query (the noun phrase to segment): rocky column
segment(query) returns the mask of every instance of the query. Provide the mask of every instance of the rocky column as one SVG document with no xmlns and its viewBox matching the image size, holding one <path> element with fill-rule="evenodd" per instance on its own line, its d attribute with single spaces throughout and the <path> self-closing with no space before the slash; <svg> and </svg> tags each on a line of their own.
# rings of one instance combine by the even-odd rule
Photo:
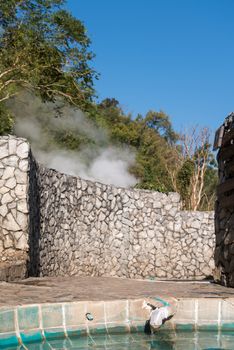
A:
<svg viewBox="0 0 234 350">
<path fill-rule="evenodd" d="M 28 256 L 28 206 L 27 202 L 28 182 L 29 152 L 29 145 L 25 139 L 17 138 L 13 136 L 6 136 L 0 138 L 0 280 L 6 280 L 10 279 L 21 278 L 26 274 L 26 263 Z"/>
</svg>

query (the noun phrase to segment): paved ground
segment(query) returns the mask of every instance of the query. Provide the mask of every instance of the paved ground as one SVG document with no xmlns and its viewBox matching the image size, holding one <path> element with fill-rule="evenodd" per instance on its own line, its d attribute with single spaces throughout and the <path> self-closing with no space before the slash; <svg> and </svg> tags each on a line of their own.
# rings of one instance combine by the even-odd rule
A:
<svg viewBox="0 0 234 350">
<path fill-rule="evenodd" d="M 234 298 L 234 288 L 228 288 L 215 284 L 207 282 L 179 282 L 157 281 L 134 280 L 117 278 L 97 277 L 47 277 L 45 278 L 30 278 L 20 282 L 12 283 L 0 282 L 0 306 L 30 304 L 36 303 L 57 302 L 65 302 L 83 300 L 100 300 L 129 299 L 159 296 L 181 298 L 196 298 L 205 297 L 212 298 L 217 297 L 226 298 L 230 297 Z"/>
</svg>

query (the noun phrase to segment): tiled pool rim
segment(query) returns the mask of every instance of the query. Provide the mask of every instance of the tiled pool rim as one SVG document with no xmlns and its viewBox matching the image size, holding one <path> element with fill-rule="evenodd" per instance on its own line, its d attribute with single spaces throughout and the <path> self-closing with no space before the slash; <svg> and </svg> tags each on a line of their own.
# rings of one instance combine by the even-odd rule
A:
<svg viewBox="0 0 234 350">
<path fill-rule="evenodd" d="M 100 333 L 105 334 L 136 332 L 143 332 L 145 323 L 150 312 L 141 308 L 144 299 L 132 299 L 130 300 L 94 301 L 84 301 L 42 304 L 25 305 L 10 307 L 4 307 L 0 308 L 0 348 L 14 346 L 23 343 L 75 336 Z M 187 298 L 182 298 L 171 301 L 176 307 L 176 315 L 168 322 L 162 326 L 160 330 L 216 330 L 234 331 L 234 298 L 201 298 L 197 299 Z M 87 312 L 91 313 L 93 320 L 89 321 L 86 317 Z M 153 302 L 153 299 L 146 298 L 147 300 Z"/>
</svg>

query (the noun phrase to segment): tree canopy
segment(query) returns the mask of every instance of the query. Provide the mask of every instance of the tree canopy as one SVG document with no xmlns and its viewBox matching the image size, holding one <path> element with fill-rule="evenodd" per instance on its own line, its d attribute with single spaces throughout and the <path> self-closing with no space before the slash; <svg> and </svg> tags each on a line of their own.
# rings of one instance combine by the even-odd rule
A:
<svg viewBox="0 0 234 350">
<path fill-rule="evenodd" d="M 212 210 L 215 198 L 215 189 L 217 182 L 217 168 L 209 141 L 209 130 L 205 128 L 194 128 L 182 135 L 176 133 L 173 129 L 169 116 L 162 111 L 149 111 L 145 116 L 139 115 L 135 118 L 130 115 L 125 115 L 118 102 L 115 98 L 107 98 L 97 105 L 94 113 L 94 117 L 97 123 L 107 129 L 111 136 L 112 142 L 124 144 L 133 148 L 136 150 L 136 161 L 134 166 L 130 170 L 138 179 L 137 187 L 152 190 L 163 192 L 175 191 L 180 193 L 183 202 L 184 208 L 195 210 Z"/>
<path fill-rule="evenodd" d="M 0 3 L 0 103 L 8 100 L 22 89 L 29 89 L 40 95 L 43 100 L 47 100 L 54 101 L 58 96 L 62 97 L 70 103 L 84 109 L 91 100 L 94 93 L 93 84 L 93 80 L 96 75 L 90 65 L 93 55 L 89 49 L 90 41 L 86 33 L 86 30 L 82 22 L 63 9 L 64 0 L 9 0 Z M 5 115 L 5 124 L 7 118 Z"/>
</svg>

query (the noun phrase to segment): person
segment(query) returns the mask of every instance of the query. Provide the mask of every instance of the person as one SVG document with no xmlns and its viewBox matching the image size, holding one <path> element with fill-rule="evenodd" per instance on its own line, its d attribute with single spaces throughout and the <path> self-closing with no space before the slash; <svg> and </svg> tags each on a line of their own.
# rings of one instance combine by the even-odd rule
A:
<svg viewBox="0 0 234 350">
<path fill-rule="evenodd" d="M 165 322 L 171 319 L 174 315 L 171 305 L 167 302 L 160 298 L 155 298 L 155 299 L 163 304 L 163 306 L 159 307 L 157 307 L 151 304 L 144 301 L 142 307 L 150 311 L 150 316 L 149 320 L 146 321 L 144 330 L 146 334 L 151 334 L 156 330 L 162 326 Z"/>
</svg>

